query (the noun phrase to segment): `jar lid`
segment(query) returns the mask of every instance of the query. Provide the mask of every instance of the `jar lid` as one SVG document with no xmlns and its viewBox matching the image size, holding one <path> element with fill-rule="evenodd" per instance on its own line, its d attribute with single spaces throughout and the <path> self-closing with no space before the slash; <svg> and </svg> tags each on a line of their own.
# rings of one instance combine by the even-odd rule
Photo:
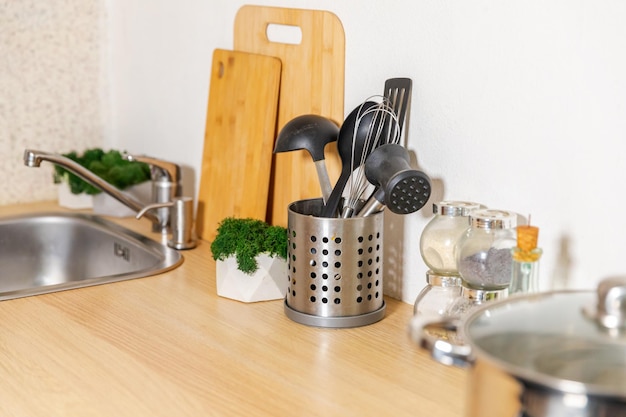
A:
<svg viewBox="0 0 626 417">
<path fill-rule="evenodd" d="M 470 225 L 475 228 L 486 229 L 507 229 L 515 227 L 517 224 L 517 216 L 515 213 L 507 211 L 494 209 L 480 209 L 472 212 L 469 216 Z"/>
<path fill-rule="evenodd" d="M 478 209 L 482 206 L 478 203 L 462 201 L 443 201 L 438 203 L 433 203 L 433 214 L 446 215 L 446 216 L 455 217 L 461 216 L 466 217 L 474 210 Z"/>
<path fill-rule="evenodd" d="M 484 302 L 502 299 L 508 297 L 509 292 L 508 288 L 493 290 L 475 289 L 462 285 L 461 290 L 461 296 L 464 298 L 473 302 L 483 303 Z"/>
<path fill-rule="evenodd" d="M 427 284 L 432 286 L 451 287 L 456 287 L 461 285 L 461 277 L 454 275 L 447 275 L 439 274 L 429 270 L 426 274 L 426 280 Z"/>
</svg>

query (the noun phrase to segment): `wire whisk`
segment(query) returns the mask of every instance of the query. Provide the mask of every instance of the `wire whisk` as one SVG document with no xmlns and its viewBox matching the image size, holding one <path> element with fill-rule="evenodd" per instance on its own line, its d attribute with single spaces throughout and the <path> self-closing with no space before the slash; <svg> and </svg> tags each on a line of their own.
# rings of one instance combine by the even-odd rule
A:
<svg viewBox="0 0 626 417">
<path fill-rule="evenodd" d="M 380 103 L 374 106 L 369 107 L 361 112 L 362 106 L 359 112 L 352 138 L 353 144 L 352 148 L 351 169 L 352 173 L 346 187 L 346 191 L 342 213 L 343 218 L 350 218 L 363 202 L 363 198 L 372 187 L 364 173 L 363 167 L 367 158 L 373 150 L 384 144 L 391 143 L 399 143 L 401 130 L 397 115 L 389 98 L 379 95 L 368 98 L 365 102 L 379 99 Z M 364 121 L 369 124 L 360 156 L 353 153 L 360 147 L 356 147 L 358 128 Z"/>
</svg>

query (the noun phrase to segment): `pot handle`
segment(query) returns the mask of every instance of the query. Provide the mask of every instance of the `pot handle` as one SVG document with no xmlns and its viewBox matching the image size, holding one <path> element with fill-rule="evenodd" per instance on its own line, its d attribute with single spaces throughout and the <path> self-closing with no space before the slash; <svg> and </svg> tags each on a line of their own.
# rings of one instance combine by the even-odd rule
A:
<svg viewBox="0 0 626 417">
<path fill-rule="evenodd" d="M 595 319 L 600 326 L 608 330 L 618 331 L 622 331 L 626 330 L 626 276 L 616 276 L 607 278 L 601 281 L 597 288 L 597 304 L 595 310 L 593 307 L 587 308 L 584 311 L 588 317 Z"/>
<path fill-rule="evenodd" d="M 413 341 L 417 343 L 420 347 L 429 351 L 433 359 L 445 365 L 454 366 L 465 368 L 472 366 L 474 362 L 474 358 L 472 354 L 471 348 L 468 344 L 464 343 L 460 328 L 461 320 L 453 317 L 437 319 L 416 315 L 411 320 L 409 326 L 409 335 Z"/>
</svg>

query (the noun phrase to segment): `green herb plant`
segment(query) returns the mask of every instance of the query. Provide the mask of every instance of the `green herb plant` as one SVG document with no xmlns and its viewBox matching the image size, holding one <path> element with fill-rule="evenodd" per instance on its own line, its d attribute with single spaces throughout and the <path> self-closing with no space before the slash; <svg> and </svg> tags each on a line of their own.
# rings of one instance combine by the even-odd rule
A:
<svg viewBox="0 0 626 417">
<path fill-rule="evenodd" d="M 63 155 L 91 171 L 106 181 L 120 189 L 124 189 L 137 184 L 150 180 L 150 169 L 148 165 L 144 163 L 135 161 L 129 161 L 122 158 L 122 154 L 116 150 L 111 150 L 106 152 L 99 148 L 93 148 L 85 151 L 82 155 L 78 155 L 75 151 L 70 152 Z M 88 183 L 73 173 L 60 166 L 55 165 L 54 182 L 59 183 L 63 181 L 67 182 L 73 194 L 79 194 L 84 193 L 90 195 L 98 194 L 102 191 Z"/>
<path fill-rule="evenodd" d="M 237 261 L 238 269 L 246 274 L 251 275 L 259 269 L 255 257 L 262 253 L 287 259 L 288 240 L 287 229 L 280 226 L 272 226 L 258 219 L 229 217 L 224 219 L 219 223 L 215 240 L 211 244 L 213 259 L 222 261 L 231 256 L 235 256 Z"/>
</svg>

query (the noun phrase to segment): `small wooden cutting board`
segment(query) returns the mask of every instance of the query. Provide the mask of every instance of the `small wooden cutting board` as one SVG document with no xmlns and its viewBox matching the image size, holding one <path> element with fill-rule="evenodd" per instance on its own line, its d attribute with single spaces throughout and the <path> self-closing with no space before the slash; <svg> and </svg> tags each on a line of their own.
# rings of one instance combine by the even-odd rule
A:
<svg viewBox="0 0 626 417">
<path fill-rule="evenodd" d="M 245 52 L 216 49 L 213 53 L 201 175 L 198 200 L 197 229 L 199 236 L 205 240 L 211 241 L 215 238 L 217 226 L 221 220 L 227 217 L 266 219 L 273 147 L 275 135 L 281 68 L 281 62 L 278 58 Z"/>
</svg>

